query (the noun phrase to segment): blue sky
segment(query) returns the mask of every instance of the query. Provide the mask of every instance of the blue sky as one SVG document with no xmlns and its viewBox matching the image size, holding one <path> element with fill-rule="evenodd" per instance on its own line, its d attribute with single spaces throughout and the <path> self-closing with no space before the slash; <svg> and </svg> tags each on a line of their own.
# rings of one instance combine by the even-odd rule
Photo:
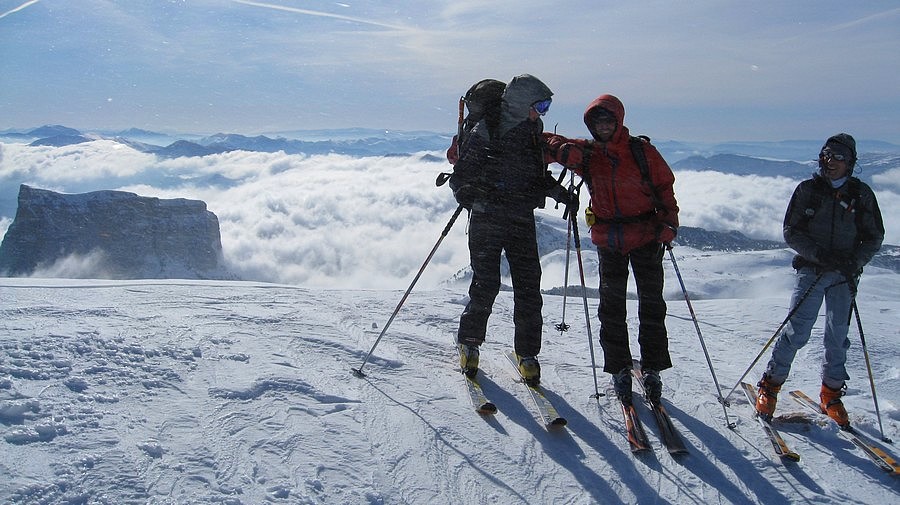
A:
<svg viewBox="0 0 900 505">
<path fill-rule="evenodd" d="M 695 141 L 821 139 L 842 130 L 857 137 L 900 143 L 900 8 L 896 2 L 777 1 L 733 2 L 706 0 L 679 2 L 646 0 L 642 2 L 497 0 L 408 1 L 188 0 L 0 0 L 0 130 L 58 123 L 82 129 L 121 129 L 133 127 L 170 132 L 253 134 L 305 129 L 361 127 L 407 130 L 455 131 L 457 98 L 476 80 L 488 77 L 505 80 L 522 73 L 536 74 L 555 91 L 554 104 L 545 120 L 547 127 L 572 136 L 587 135 L 580 117 L 586 104 L 601 93 L 612 93 L 624 100 L 630 129 L 656 138 Z"/>
</svg>

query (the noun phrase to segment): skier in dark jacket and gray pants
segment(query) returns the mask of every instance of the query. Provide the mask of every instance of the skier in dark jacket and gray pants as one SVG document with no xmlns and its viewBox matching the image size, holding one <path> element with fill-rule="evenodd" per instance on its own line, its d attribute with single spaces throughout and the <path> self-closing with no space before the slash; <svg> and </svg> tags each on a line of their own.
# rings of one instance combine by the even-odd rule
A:
<svg viewBox="0 0 900 505">
<path fill-rule="evenodd" d="M 850 313 L 862 267 L 867 264 L 881 247 L 885 232 L 881 214 L 874 194 L 870 187 L 851 175 L 857 159 L 856 144 L 852 136 L 842 133 L 828 138 L 819 155 L 819 172 L 796 188 L 786 211 L 783 230 L 786 243 L 798 253 L 792 263 L 797 272 L 797 280 L 791 303 L 795 311 L 779 337 L 759 386 L 756 410 L 764 417 L 771 418 L 775 409 L 777 395 L 788 376 L 794 356 L 808 341 L 823 300 L 826 306 L 824 337 L 825 354 L 821 372 L 822 382 L 820 402 L 821 409 L 843 427 L 849 426 L 849 418 L 841 400 L 849 378 L 845 366 L 847 351 L 850 346 L 848 337 Z"/>
</svg>

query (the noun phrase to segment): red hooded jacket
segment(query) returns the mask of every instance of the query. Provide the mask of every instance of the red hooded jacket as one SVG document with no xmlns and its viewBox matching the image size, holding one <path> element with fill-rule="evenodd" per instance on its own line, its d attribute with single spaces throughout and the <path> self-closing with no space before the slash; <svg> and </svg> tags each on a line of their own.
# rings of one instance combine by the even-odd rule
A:
<svg viewBox="0 0 900 505">
<path fill-rule="evenodd" d="M 605 144 L 594 140 L 576 139 L 545 133 L 550 159 L 575 171 L 579 176 L 590 181 L 591 209 L 597 220 L 591 228 L 592 242 L 602 249 L 614 250 L 625 254 L 634 249 L 652 242 L 667 243 L 674 239 L 678 225 L 678 208 L 673 189 L 674 176 L 669 166 L 656 149 L 648 141 L 642 145 L 649 167 L 649 174 L 662 208 L 655 208 L 652 190 L 641 175 L 640 168 L 631 151 L 629 130 L 624 126 L 625 108 L 619 99 L 611 95 L 602 95 L 590 103 L 584 114 L 585 123 L 595 139 L 593 119 L 595 109 L 602 108 L 612 113 L 616 119 L 617 127 L 612 139 Z"/>
</svg>

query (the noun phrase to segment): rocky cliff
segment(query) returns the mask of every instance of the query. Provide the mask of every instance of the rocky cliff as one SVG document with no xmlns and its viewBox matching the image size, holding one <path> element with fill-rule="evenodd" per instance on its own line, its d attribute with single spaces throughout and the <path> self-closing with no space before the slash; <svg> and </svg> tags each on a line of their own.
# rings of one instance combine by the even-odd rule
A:
<svg viewBox="0 0 900 505">
<path fill-rule="evenodd" d="M 118 191 L 99 191 L 81 194 L 64 194 L 20 185 L 16 216 L 0 246 L 0 275 L 23 276 L 44 272 L 61 272 L 60 276 L 108 278 L 113 279 L 162 278 L 211 279 L 229 277 L 222 264 L 222 250 L 218 220 L 202 201 L 182 199 L 159 199 Z M 67 262 L 70 267 L 61 270 L 59 266 Z"/>
</svg>

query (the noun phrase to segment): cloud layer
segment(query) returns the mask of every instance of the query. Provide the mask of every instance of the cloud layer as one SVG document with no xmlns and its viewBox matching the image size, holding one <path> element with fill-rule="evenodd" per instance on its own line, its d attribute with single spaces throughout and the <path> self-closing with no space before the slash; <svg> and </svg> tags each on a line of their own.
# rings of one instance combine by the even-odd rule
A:
<svg viewBox="0 0 900 505">
<path fill-rule="evenodd" d="M 30 147 L 19 144 L 0 144 L 0 232 L 4 233 L 14 215 L 16 193 L 19 183 L 69 193 L 114 189 L 163 198 L 202 199 L 219 218 L 225 257 L 231 270 L 244 279 L 327 288 L 405 288 L 419 270 L 457 206 L 448 187 L 434 187 L 435 175 L 450 168 L 445 162 L 422 159 L 424 154 L 390 157 L 309 156 L 238 151 L 202 157 L 161 160 L 105 140 L 63 147 Z M 676 172 L 676 190 L 683 225 L 718 230 L 739 230 L 752 237 L 781 241 L 781 223 L 785 206 L 797 182 L 783 177 L 737 176 L 717 172 Z M 443 240 L 419 282 L 421 286 L 435 287 L 468 264 L 465 212 Z M 900 206 L 900 189 L 888 173 L 875 189 L 883 211 Z M 888 219 L 887 243 L 900 244 L 900 223 Z M 563 284 L 557 266 L 548 267 L 545 288 Z M 551 221 L 561 219 L 560 212 L 550 206 L 541 212 Z M 591 245 L 583 244 L 586 255 L 593 256 Z"/>
</svg>

